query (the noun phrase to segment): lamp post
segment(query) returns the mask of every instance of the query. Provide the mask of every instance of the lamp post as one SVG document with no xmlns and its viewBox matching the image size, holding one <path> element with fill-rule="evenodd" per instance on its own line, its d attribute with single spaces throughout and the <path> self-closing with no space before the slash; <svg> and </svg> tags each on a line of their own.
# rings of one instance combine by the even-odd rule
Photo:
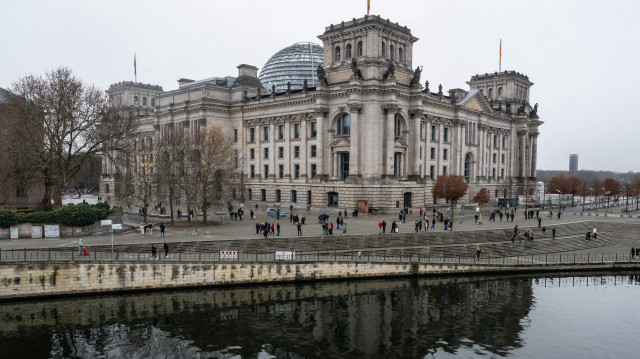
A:
<svg viewBox="0 0 640 359">
<path fill-rule="evenodd" d="M 625 213 L 628 213 L 628 204 L 629 190 L 628 192 L 630 182 L 625 180 L 625 188 L 626 192 L 625 203 Z"/>
<path fill-rule="evenodd" d="M 555 191 L 559 193 L 558 210 L 558 219 L 560 216 L 561 207 L 563 192 L 559 190 L 557 190 Z"/>
</svg>

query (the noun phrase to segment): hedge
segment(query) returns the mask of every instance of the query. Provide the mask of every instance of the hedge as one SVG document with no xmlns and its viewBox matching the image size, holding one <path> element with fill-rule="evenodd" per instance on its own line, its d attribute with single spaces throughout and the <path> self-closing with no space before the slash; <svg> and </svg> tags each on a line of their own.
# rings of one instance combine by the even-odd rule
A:
<svg viewBox="0 0 640 359">
<path fill-rule="evenodd" d="M 106 219 L 111 212 L 108 203 L 100 203 L 93 205 L 84 203 L 78 204 L 68 204 L 52 211 L 46 212 L 17 213 L 10 210 L 0 210 L 0 228 L 7 228 L 13 225 L 21 223 L 46 223 L 59 224 L 69 226 L 81 226 L 90 225 L 99 220 Z"/>
</svg>

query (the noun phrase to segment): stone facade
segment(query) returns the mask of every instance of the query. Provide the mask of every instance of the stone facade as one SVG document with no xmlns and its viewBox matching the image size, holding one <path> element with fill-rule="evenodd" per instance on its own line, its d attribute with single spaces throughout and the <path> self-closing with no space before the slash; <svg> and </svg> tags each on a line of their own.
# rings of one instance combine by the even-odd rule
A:
<svg viewBox="0 0 640 359">
<path fill-rule="evenodd" d="M 327 27 L 319 39 L 323 41 L 324 55 L 323 71 L 319 71 L 317 86 L 269 94 L 258 86 L 252 86 L 246 81 L 229 86 L 209 80 L 180 82 L 178 90 L 153 92 L 155 107 L 140 112 L 140 134 L 147 137 L 160 136 L 166 126 L 180 126 L 193 132 L 204 126 L 219 126 L 234 139 L 239 160 L 238 171 L 245 181 L 234 201 L 289 205 L 293 201 L 297 207 L 365 209 L 388 212 L 405 207 L 421 207 L 434 204 L 430 189 L 438 176 L 447 174 L 462 175 L 470 185 L 467 201 L 482 187 L 489 187 L 492 198 L 518 196 L 526 184 L 535 181 L 538 127 L 542 124 L 537 114 L 537 106 L 529 105 L 529 89 L 532 84 L 526 76 L 512 71 L 473 76 L 469 82 L 470 90 L 452 89 L 445 96 L 440 85 L 436 93 L 420 80 L 422 69 L 413 65 L 413 45 L 418 39 L 407 28 L 374 15 Z M 108 93 L 131 98 L 148 85 L 132 84 L 120 92 L 115 84 Z M 113 185 L 113 169 L 106 163 L 102 186 Z M 257 68 L 241 65 L 238 72 L 245 78 L 257 75 Z"/>
</svg>

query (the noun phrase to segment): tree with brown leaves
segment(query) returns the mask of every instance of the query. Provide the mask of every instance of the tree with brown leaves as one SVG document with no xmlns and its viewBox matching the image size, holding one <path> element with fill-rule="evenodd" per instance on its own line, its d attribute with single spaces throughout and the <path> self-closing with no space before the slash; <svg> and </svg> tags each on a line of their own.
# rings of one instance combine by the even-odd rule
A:
<svg viewBox="0 0 640 359">
<path fill-rule="evenodd" d="M 67 68 L 58 68 L 47 73 L 43 76 L 29 75 L 18 80 L 10 87 L 17 100 L 10 103 L 12 115 L 17 119 L 17 126 L 11 129 L 18 143 L 23 143 L 32 137 L 34 133 L 43 133 L 42 140 L 27 146 L 15 147 L 13 153 L 18 152 L 34 164 L 34 169 L 41 173 L 44 180 L 45 189 L 43 204 L 45 210 L 51 209 L 51 198 L 54 208 L 62 206 L 62 192 L 88 160 L 99 154 L 113 153 L 121 148 L 119 143 L 124 134 L 130 133 L 132 129 L 132 120 L 127 116 L 122 117 L 118 110 L 110 106 L 105 92 L 93 86 L 84 83 Z"/>
<path fill-rule="evenodd" d="M 480 207 L 484 207 L 482 206 L 490 201 L 490 196 L 489 191 L 488 189 L 483 187 L 484 188 L 480 188 L 480 189 L 473 198 L 472 201 L 476 203 L 479 203 Z"/>
<path fill-rule="evenodd" d="M 432 194 L 435 199 L 445 199 L 452 202 L 452 208 L 451 219 L 453 220 L 456 202 L 466 194 L 468 189 L 468 184 L 461 176 L 449 175 L 439 176 L 435 184 L 432 189 Z"/>
</svg>

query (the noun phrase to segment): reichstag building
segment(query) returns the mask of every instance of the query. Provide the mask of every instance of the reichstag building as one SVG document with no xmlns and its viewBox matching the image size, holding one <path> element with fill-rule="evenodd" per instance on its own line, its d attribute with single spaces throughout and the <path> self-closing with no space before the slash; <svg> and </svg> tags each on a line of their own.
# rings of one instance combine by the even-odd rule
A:
<svg viewBox="0 0 640 359">
<path fill-rule="evenodd" d="M 259 76 L 256 66 L 238 65 L 238 77 L 217 77 L 196 81 L 180 78 L 178 90 L 163 91 L 162 87 L 131 82 L 114 83 L 108 90 L 110 97 L 137 110 L 140 135 L 157 139 L 165 126 L 179 126 L 193 130 L 206 126 L 220 126 L 235 142 L 243 184 L 233 202 L 280 204 L 284 207 L 295 201 L 296 207 L 321 209 L 329 207 L 389 212 L 405 207 L 418 208 L 434 204 L 431 189 L 439 175 L 460 175 L 469 183 L 468 202 L 481 187 L 489 188 L 492 198 L 515 197 L 535 182 L 538 128 L 542 123 L 537 114 L 537 105 L 530 105 L 529 91 L 533 83 L 524 75 L 511 70 L 471 76 L 468 90 L 456 88 L 446 91 L 421 79 L 422 68 L 413 62 L 413 47 L 418 38 L 406 27 L 374 15 L 327 26 L 319 37 L 323 44 L 298 43 L 277 52 L 264 66 Z M 114 167 L 106 157 L 103 162 L 102 191 L 112 203 L 116 203 Z"/>
</svg>

